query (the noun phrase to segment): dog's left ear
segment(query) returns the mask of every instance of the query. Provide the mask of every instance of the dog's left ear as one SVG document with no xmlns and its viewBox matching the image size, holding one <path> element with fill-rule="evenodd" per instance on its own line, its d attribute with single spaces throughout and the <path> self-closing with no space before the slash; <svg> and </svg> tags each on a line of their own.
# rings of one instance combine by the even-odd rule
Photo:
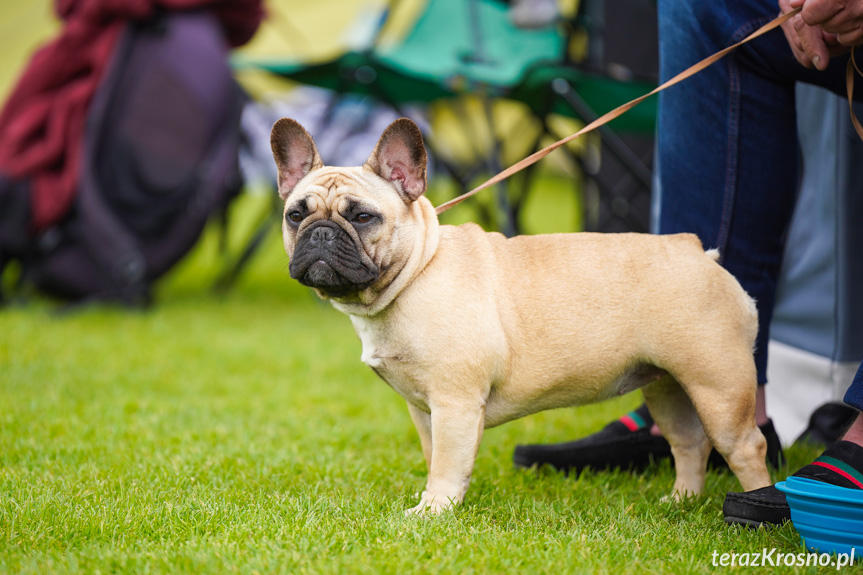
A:
<svg viewBox="0 0 863 575">
<path fill-rule="evenodd" d="M 426 191 L 426 176 L 427 158 L 421 132 L 414 122 L 406 118 L 400 118 L 386 128 L 365 166 L 384 179 L 393 183 L 406 203 L 413 202 Z"/>
<path fill-rule="evenodd" d="M 285 201 L 297 183 L 301 180 L 312 170 L 323 167 L 323 163 L 311 137 L 305 129 L 295 120 L 287 118 L 282 118 L 275 123 L 271 132 L 271 146 L 274 158 L 278 168 L 278 189 L 280 197 Z"/>
</svg>

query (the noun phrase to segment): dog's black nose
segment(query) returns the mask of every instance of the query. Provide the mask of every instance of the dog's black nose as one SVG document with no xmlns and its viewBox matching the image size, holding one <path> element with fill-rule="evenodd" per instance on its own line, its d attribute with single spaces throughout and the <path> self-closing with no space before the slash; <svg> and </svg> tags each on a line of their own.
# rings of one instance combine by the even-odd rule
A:
<svg viewBox="0 0 863 575">
<path fill-rule="evenodd" d="M 313 244 L 323 244 L 332 242 L 336 237 L 336 231 L 328 226 L 320 226 L 310 231 L 309 241 Z"/>
</svg>

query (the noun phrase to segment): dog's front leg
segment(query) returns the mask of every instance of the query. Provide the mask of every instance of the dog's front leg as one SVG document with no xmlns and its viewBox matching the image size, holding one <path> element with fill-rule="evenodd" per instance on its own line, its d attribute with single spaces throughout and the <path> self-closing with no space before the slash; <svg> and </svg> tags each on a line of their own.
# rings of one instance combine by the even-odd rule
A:
<svg viewBox="0 0 863 575">
<path fill-rule="evenodd" d="M 431 471 L 432 444 L 431 425 L 431 418 L 430 413 L 422 410 L 413 404 L 408 402 L 408 409 L 420 438 L 423 453 L 427 466 L 427 471 Z"/>
<path fill-rule="evenodd" d="M 465 405 L 450 403 L 439 405 L 431 404 L 431 458 L 429 462 L 429 474 L 426 489 L 423 493 L 419 505 L 408 510 L 408 514 L 426 512 L 437 514 L 463 501 L 469 483 L 485 423 L 485 402 L 478 402 Z"/>
</svg>

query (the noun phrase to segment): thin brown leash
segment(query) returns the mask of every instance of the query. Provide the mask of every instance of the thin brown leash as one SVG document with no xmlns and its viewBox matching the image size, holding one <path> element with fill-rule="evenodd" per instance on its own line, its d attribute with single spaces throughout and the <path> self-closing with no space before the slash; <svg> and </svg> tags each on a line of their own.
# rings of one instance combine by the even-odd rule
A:
<svg viewBox="0 0 863 575">
<path fill-rule="evenodd" d="M 846 82 L 847 94 L 851 119 L 853 125 L 859 137 L 863 140 L 863 127 L 856 116 L 853 105 L 854 72 L 855 72 L 863 77 L 863 73 L 857 65 L 855 57 L 855 49 L 851 48 L 851 56 L 846 66 Z"/>
<path fill-rule="evenodd" d="M 797 8 L 789 12 L 783 14 L 760 28 L 739 42 L 708 57 L 680 73 L 648 93 L 622 105 L 596 119 L 577 132 L 558 141 L 532 154 L 494 176 L 479 186 L 461 195 L 438 206 L 435 211 L 439 215 L 477 193 L 502 181 L 538 161 L 559 147 L 615 119 L 650 97 L 684 80 L 710 66 L 737 48 L 762 35 L 780 26 L 803 9 Z M 860 73 L 854 60 L 854 54 L 852 49 L 852 56 L 848 63 L 846 74 L 847 88 L 850 102 L 853 91 L 854 70 Z M 863 128 L 857 120 L 852 109 L 852 120 L 858 133 L 863 139 Z"/>
</svg>

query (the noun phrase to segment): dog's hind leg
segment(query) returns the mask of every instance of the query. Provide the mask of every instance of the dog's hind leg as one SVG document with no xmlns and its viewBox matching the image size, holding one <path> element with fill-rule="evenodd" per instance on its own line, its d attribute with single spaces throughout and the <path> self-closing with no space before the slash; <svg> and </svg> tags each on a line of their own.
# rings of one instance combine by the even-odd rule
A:
<svg viewBox="0 0 863 575">
<path fill-rule="evenodd" d="M 688 362 L 688 369 L 674 373 L 689 397 L 703 425 L 704 432 L 738 478 L 745 492 L 772 484 L 765 463 L 766 440 L 756 424 L 755 417 L 756 373 L 751 351 L 742 348 L 736 352 L 726 348 L 721 364 L 704 359 L 700 363 Z"/>
<path fill-rule="evenodd" d="M 680 385 L 671 375 L 667 375 L 643 388 L 643 392 L 648 408 L 658 427 L 670 444 L 675 463 L 676 479 L 674 486 L 673 498 L 678 499 L 700 493 L 703 487 L 707 462 L 711 446 L 697 413 L 689 398 Z"/>
</svg>

